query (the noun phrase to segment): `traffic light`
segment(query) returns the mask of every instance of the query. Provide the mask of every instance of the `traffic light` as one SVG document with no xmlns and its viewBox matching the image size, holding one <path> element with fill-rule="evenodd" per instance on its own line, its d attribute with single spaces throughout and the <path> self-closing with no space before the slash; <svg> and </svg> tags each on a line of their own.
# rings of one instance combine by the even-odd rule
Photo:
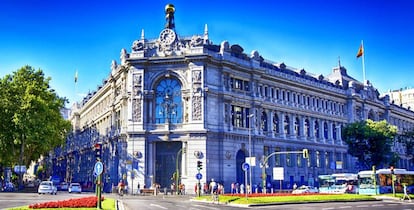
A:
<svg viewBox="0 0 414 210">
<path fill-rule="evenodd" d="M 97 143 L 93 146 L 95 146 L 95 157 L 100 160 L 102 155 L 102 145 L 101 143 Z"/>
<path fill-rule="evenodd" d="M 203 161 L 197 161 L 197 168 L 198 170 L 202 170 L 203 167 L 202 162 Z"/>
<path fill-rule="evenodd" d="M 303 158 L 307 158 L 305 159 L 309 158 L 309 154 L 308 149 L 303 149 L 302 154 L 303 152 Z"/>
</svg>

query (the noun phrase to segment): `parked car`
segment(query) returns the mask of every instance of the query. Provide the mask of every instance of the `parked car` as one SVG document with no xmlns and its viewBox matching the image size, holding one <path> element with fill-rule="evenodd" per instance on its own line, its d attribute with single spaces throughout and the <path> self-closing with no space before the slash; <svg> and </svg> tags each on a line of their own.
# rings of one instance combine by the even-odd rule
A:
<svg viewBox="0 0 414 210">
<path fill-rule="evenodd" d="M 67 191 L 68 190 L 69 184 L 65 182 L 61 182 L 60 185 L 60 190 L 65 191 Z"/>
<path fill-rule="evenodd" d="M 292 191 L 292 194 L 297 194 L 312 193 L 319 193 L 319 192 L 318 188 L 309 186 L 308 186 L 303 185 L 298 188 Z"/>
<path fill-rule="evenodd" d="M 80 193 L 82 192 L 82 188 L 80 184 L 78 183 L 71 183 L 68 188 L 68 192 L 71 193 L 73 192 Z"/>
<path fill-rule="evenodd" d="M 52 181 L 42 181 L 39 186 L 38 189 L 38 194 L 55 194 L 56 196 L 57 192 L 57 188 L 53 183 Z"/>
</svg>

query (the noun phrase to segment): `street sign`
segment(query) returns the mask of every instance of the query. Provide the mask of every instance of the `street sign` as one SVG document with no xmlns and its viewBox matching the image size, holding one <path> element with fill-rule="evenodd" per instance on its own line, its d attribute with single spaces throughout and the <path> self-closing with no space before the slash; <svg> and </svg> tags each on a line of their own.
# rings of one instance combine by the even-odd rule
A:
<svg viewBox="0 0 414 210">
<path fill-rule="evenodd" d="M 245 162 L 245 163 L 242 164 L 242 169 L 245 171 L 249 170 L 250 165 L 249 164 Z"/>
<path fill-rule="evenodd" d="M 98 161 L 98 163 L 97 161 L 94 167 L 94 172 L 96 175 L 100 175 L 103 171 L 103 166 L 102 162 Z"/>
<path fill-rule="evenodd" d="M 273 180 L 284 180 L 284 168 L 282 167 L 274 167 L 273 170 Z"/>
<path fill-rule="evenodd" d="M 248 165 L 253 167 L 256 166 L 256 157 L 245 157 L 245 162 L 250 164 L 252 165 Z"/>
<path fill-rule="evenodd" d="M 15 173 L 19 173 L 17 174 L 23 173 L 21 174 L 26 173 L 26 169 L 27 170 L 25 165 L 16 165 L 14 168 Z"/>
<path fill-rule="evenodd" d="M 196 175 L 196 179 L 201 180 L 202 178 L 202 174 L 201 173 L 197 173 Z"/>
</svg>

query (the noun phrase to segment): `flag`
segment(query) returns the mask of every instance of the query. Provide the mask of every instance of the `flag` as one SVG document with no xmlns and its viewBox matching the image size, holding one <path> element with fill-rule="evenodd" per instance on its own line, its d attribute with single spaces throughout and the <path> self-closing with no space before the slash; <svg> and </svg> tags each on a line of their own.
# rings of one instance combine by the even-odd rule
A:
<svg viewBox="0 0 414 210">
<path fill-rule="evenodd" d="M 78 71 L 75 72 L 74 82 L 77 83 L 78 77 Z"/>
<path fill-rule="evenodd" d="M 364 48 L 362 42 L 359 48 L 358 52 L 356 56 L 357 58 L 361 57 L 364 53 Z"/>
</svg>

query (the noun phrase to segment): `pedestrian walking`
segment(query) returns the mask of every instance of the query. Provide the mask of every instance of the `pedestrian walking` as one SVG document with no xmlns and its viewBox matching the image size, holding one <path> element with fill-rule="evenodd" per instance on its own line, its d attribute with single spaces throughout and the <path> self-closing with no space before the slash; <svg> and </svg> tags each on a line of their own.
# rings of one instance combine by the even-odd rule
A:
<svg viewBox="0 0 414 210">
<path fill-rule="evenodd" d="M 408 191 L 407 186 L 404 182 L 403 187 L 404 194 L 403 197 L 401 200 L 405 200 L 407 198 L 411 203 L 411 199 L 409 195 L 408 196 Z"/>
</svg>

